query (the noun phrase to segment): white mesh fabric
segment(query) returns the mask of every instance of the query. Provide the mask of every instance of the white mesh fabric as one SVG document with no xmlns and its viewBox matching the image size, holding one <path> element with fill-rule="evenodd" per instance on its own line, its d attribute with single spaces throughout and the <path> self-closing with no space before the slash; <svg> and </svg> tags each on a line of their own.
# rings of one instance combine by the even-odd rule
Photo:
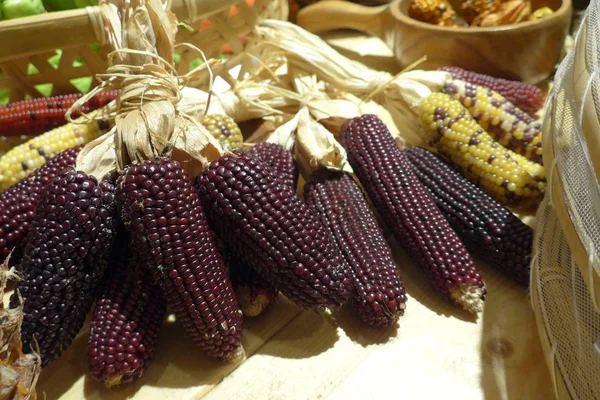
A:
<svg viewBox="0 0 600 400">
<path fill-rule="evenodd" d="M 559 397 L 585 400 L 600 399 L 600 315 L 597 302 L 600 287 L 593 287 L 593 274 L 600 274 L 600 189 L 593 162 L 600 163 L 591 156 L 588 140 L 600 139 L 600 0 L 592 0 L 575 41 L 574 50 L 562 62 L 555 76 L 554 87 L 549 99 L 552 105 L 544 127 L 544 156 L 549 182 L 547 195 L 537 214 L 536 242 L 531 281 L 532 301 L 549 365 L 555 381 L 555 387 Z M 591 99 L 593 106 L 585 108 Z"/>
</svg>

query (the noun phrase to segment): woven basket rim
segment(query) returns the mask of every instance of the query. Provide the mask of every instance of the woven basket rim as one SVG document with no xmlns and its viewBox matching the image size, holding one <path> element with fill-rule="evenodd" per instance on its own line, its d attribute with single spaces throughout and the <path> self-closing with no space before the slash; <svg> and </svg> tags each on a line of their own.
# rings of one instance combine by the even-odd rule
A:
<svg viewBox="0 0 600 400">
<path fill-rule="evenodd" d="M 21 58 L 29 54 L 36 54 L 58 48 L 66 48 L 76 46 L 82 43 L 96 43 L 101 42 L 94 30 L 90 15 L 95 13 L 100 16 L 100 6 L 93 6 L 80 9 L 51 12 L 43 14 L 4 21 L 0 21 L 0 62 Z M 205 19 L 222 12 L 232 7 L 246 2 L 246 0 L 186 0 L 195 3 L 198 15 L 194 16 L 195 20 Z M 181 21 L 188 21 L 190 17 L 185 0 L 173 0 L 171 9 Z"/>
</svg>

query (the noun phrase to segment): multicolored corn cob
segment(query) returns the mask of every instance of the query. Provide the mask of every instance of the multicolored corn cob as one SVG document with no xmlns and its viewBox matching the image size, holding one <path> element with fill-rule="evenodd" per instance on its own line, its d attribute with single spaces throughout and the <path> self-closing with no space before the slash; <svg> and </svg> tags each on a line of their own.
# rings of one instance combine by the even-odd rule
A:
<svg viewBox="0 0 600 400">
<path fill-rule="evenodd" d="M 346 261 L 352 270 L 353 282 L 356 293 L 353 299 L 353 303 L 362 319 L 370 325 L 385 326 L 391 325 L 403 315 L 407 298 L 398 268 L 394 261 L 391 250 L 363 193 L 358 185 L 349 174 L 339 171 L 323 171 L 318 172 L 310 178 L 304 189 L 304 197 L 306 204 L 318 212 L 323 222 L 330 230 Z"/>
<path fill-rule="evenodd" d="M 505 148 L 493 139 L 474 119 L 462 104 L 447 94 L 436 92 L 421 101 L 422 121 L 430 136 L 429 144 L 434 147 L 467 177 L 471 181 L 478 185 L 491 196 L 506 206 L 536 207 L 543 197 L 546 185 L 544 167 L 527 159 Z"/>
<path fill-rule="evenodd" d="M 484 130 L 503 146 L 537 163 L 542 164 L 542 141 L 541 124 L 515 106 L 498 93 L 485 87 L 472 84 L 465 81 L 454 79 L 445 85 L 442 92 L 450 95 L 455 99 L 460 101 Z"/>
<path fill-rule="evenodd" d="M 24 351 L 29 353 L 37 342 L 44 367 L 59 357 L 77 335 L 96 296 L 107 264 L 115 232 L 114 197 L 114 187 L 106 182 L 100 183 L 93 177 L 70 169 L 62 172 L 46 185 L 35 211 L 35 217 L 31 225 L 20 269 L 25 272 L 25 277 L 10 300 L 11 309 L 19 305 L 19 292 L 24 301 L 22 335 Z"/>
<path fill-rule="evenodd" d="M 102 122 L 94 121 L 86 123 L 70 123 L 45 133 L 30 140 L 25 143 L 14 148 L 0 158 L 0 190 L 5 190 L 28 176 L 36 169 L 40 167 L 48 160 L 52 158 L 58 153 L 82 144 L 86 144 L 102 135 L 108 127 L 108 123 Z"/>
<path fill-rule="evenodd" d="M 241 344 L 242 316 L 222 258 L 219 253 L 191 179 L 179 163 L 167 158 L 151 160 L 128 167 L 117 181 L 117 203 L 121 216 L 132 236 L 132 246 L 140 262 L 148 267 L 171 308 L 193 341 L 208 355 L 226 360 L 233 360 L 243 355 Z"/>
<path fill-rule="evenodd" d="M 503 206 L 486 194 L 476 185 L 470 182 L 437 155 L 421 147 L 409 147 L 404 151 L 414 168 L 416 175 L 435 200 L 438 207 L 470 251 L 479 255 L 509 277 L 524 285 L 528 285 L 533 239 L 533 230 Z"/>
<path fill-rule="evenodd" d="M 242 133 L 239 127 L 231 117 L 223 114 L 210 114 L 205 116 L 204 116 L 200 122 L 219 142 L 225 151 L 232 151 L 241 148 L 244 139 L 243 138 Z"/>
<path fill-rule="evenodd" d="M 474 85 L 486 87 L 497 92 L 521 110 L 532 115 L 544 106 L 546 96 L 542 90 L 536 86 L 524 83 L 525 82 L 497 78 L 451 66 L 439 67 L 439 70 L 445 71 L 450 73 L 454 79 L 459 79 L 470 83 Z"/>
<path fill-rule="evenodd" d="M 456 13 L 451 4 L 446 0 L 412 0 L 409 7 L 408 13 L 411 18 L 424 22 L 441 26 L 452 26 L 456 24 Z"/>
<path fill-rule="evenodd" d="M 481 311 L 486 290 L 480 275 L 467 250 L 435 204 L 435 202 L 413 172 L 409 161 L 396 145 L 387 127 L 375 115 L 364 115 L 350 120 L 342 126 L 341 141 L 346 149 L 351 166 L 377 209 L 391 229 L 401 245 L 412 259 L 423 271 L 431 283 L 445 298 L 473 313 Z"/>
<path fill-rule="evenodd" d="M 248 156 L 257 157 L 259 160 L 270 168 L 278 178 L 280 183 L 288 186 L 295 190 L 298 186 L 299 172 L 298 166 L 291 152 L 279 144 L 263 142 L 255 145 L 252 149 L 247 152 Z"/>
<path fill-rule="evenodd" d="M 117 247 L 113 253 L 111 264 L 107 270 L 102 289 L 97 301 L 90 325 L 90 334 L 88 346 L 88 356 L 89 368 L 93 377 L 104 382 L 107 387 L 117 386 L 135 381 L 142 376 L 148 365 L 158 342 L 158 335 L 166 314 L 166 302 L 160 290 L 155 284 L 148 268 L 139 264 L 139 257 L 129 250 L 129 241 L 127 235 L 121 235 L 117 241 Z"/>
<path fill-rule="evenodd" d="M 76 147 L 59 153 L 40 168 L 33 172 L 29 177 L 6 190 L 0 194 L 0 262 L 3 262 L 11 253 L 10 264 L 15 266 L 19 264 L 30 225 L 35 216 L 35 209 L 45 189 L 45 185 L 65 169 L 75 165 L 76 157 L 83 146 Z"/>
<path fill-rule="evenodd" d="M 212 163 L 197 179 L 197 188 L 210 225 L 237 257 L 259 273 L 271 285 L 279 289 L 283 294 L 302 307 L 320 312 L 327 308 L 341 306 L 350 296 L 352 288 L 348 268 L 335 244 L 331 239 L 326 226 L 322 224 L 317 215 L 300 200 L 291 187 L 280 184 L 270 169 L 256 158 L 241 153 L 234 156 L 225 156 Z"/>
<path fill-rule="evenodd" d="M 16 135 L 14 136 L 0 136 L 0 157 L 4 156 L 6 153 L 15 147 L 20 145 L 32 139 L 36 135 Z"/>
<path fill-rule="evenodd" d="M 76 94 L 60 95 L 56 96 L 26 100 L 15 102 L 5 105 L 0 105 L 0 135 L 5 136 L 32 135 L 37 135 L 66 124 L 65 114 L 73 104 L 83 96 L 80 92 Z M 99 93 L 82 105 L 79 112 L 72 113 L 73 118 L 79 117 L 83 113 L 87 113 L 106 105 L 115 99 L 120 94 L 118 90 Z"/>
</svg>

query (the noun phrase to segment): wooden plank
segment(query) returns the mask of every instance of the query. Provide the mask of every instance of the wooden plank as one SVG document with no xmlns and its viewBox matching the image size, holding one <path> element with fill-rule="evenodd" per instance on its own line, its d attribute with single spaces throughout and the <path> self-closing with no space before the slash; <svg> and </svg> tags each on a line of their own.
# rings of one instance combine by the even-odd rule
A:
<svg viewBox="0 0 600 400">
<path fill-rule="evenodd" d="M 203 399 L 212 400 L 235 398 L 240 400 L 261 398 L 294 400 L 315 399 L 339 400 L 392 398 L 421 399 L 445 398 L 478 399 L 553 399 L 552 384 L 543 357 L 526 291 L 478 261 L 489 289 L 484 314 L 477 320 L 441 300 L 392 240 L 396 259 L 401 267 L 409 297 L 406 314 L 401 320 L 399 330 L 383 330 L 364 326 L 351 311 L 345 310 L 331 317 L 324 317 L 305 311 L 275 336 Z"/>
</svg>

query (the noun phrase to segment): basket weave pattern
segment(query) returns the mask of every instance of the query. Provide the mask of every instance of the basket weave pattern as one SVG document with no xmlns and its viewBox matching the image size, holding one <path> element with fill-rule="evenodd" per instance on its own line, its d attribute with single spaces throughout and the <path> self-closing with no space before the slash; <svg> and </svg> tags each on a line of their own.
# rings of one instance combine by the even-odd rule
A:
<svg viewBox="0 0 600 400">
<path fill-rule="evenodd" d="M 100 7 L 89 7 L 81 10 L 51 13 L 29 18 L 25 34 L 30 34 L 26 42 L 28 46 L 6 46 L 4 51 L 0 48 L 0 94 L 7 94 L 10 102 L 28 98 L 86 91 L 99 82 L 91 78 L 99 73 L 105 72 L 108 65 L 105 58 L 111 49 L 106 43 L 102 29 L 97 26 L 102 21 Z M 244 50 L 244 38 L 261 20 L 269 18 L 286 19 L 289 13 L 287 0 L 182 0 L 173 2 L 172 10 L 194 30 L 180 29 L 177 42 L 187 42 L 202 50 L 207 58 L 216 58 L 223 50 L 235 55 Z M 0 43 L 6 38 L 22 37 L 24 27 L 14 21 L 0 22 Z M 177 67 L 179 73 L 185 73 L 193 66 L 192 62 L 200 57 L 196 51 L 184 50 Z M 190 19 L 190 4 L 194 5 L 196 15 Z M 206 7 L 211 8 L 209 14 L 205 13 Z"/>
</svg>

